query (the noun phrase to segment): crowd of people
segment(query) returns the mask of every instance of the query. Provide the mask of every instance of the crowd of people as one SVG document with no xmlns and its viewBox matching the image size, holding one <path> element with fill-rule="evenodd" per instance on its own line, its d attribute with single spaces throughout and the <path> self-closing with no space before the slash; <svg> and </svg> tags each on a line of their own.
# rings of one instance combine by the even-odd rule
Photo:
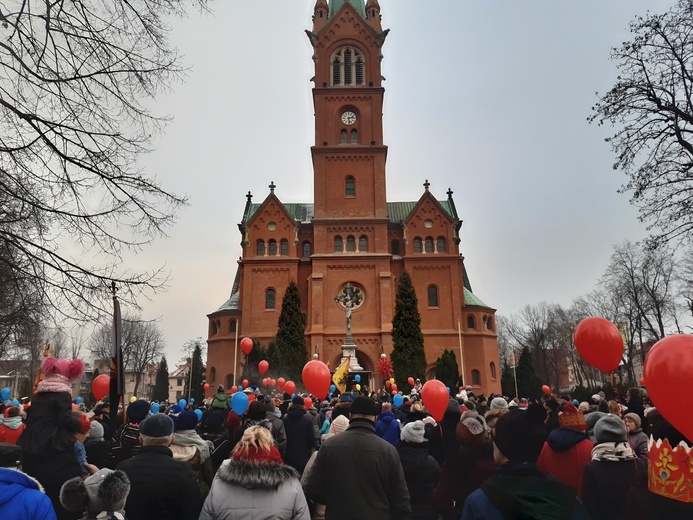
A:
<svg viewBox="0 0 693 520">
<path fill-rule="evenodd" d="M 530 399 L 475 395 L 463 388 L 450 397 L 444 414 L 436 421 L 420 399 L 421 382 L 417 381 L 410 394 L 394 399 L 385 392 L 352 391 L 322 401 L 308 394 L 264 393 L 252 386 L 242 390 L 250 403 L 244 411 L 233 410 L 229 392 L 222 386 L 198 408 L 137 400 L 122 409 L 100 402 L 89 409 L 75 404 L 68 383 L 83 371 L 80 361 L 44 360 L 44 378 L 27 408 L 3 405 L 0 427 L 0 519 L 201 519 L 338 519 L 383 520 L 608 519 L 693 518 L 690 504 L 673 501 L 648 492 L 648 437 L 688 443 L 657 411 L 638 387 L 630 390 L 623 402 L 599 392 L 583 403 L 562 394 Z"/>
</svg>

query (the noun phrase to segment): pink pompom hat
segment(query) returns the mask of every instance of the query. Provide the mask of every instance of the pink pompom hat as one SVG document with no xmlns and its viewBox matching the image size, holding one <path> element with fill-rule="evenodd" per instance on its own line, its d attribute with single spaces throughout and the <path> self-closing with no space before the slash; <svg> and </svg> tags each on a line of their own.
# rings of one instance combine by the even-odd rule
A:
<svg viewBox="0 0 693 520">
<path fill-rule="evenodd" d="M 50 356 L 43 359 L 41 370 L 45 378 L 37 385 L 37 392 L 67 392 L 71 394 L 71 389 L 70 382 L 80 378 L 84 373 L 84 365 L 82 361 L 78 359 L 71 360 L 59 359 Z"/>
</svg>

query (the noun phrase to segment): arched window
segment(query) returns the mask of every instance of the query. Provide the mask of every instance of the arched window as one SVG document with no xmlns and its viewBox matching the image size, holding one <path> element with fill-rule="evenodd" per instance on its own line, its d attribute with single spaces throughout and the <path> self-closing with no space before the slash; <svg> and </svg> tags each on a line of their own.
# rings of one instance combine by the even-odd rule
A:
<svg viewBox="0 0 693 520">
<path fill-rule="evenodd" d="M 425 240 L 425 252 L 428 253 L 433 253 L 434 251 L 434 246 L 432 237 L 427 237 Z"/>
<path fill-rule="evenodd" d="M 211 367 L 210 370 L 210 381 L 213 382 L 211 383 L 216 382 L 216 371 L 215 367 Z"/>
<path fill-rule="evenodd" d="M 350 144 L 358 144 L 358 132 L 356 129 L 352 129 L 350 133 Z"/>
<path fill-rule="evenodd" d="M 432 285 L 431 284 L 428 288 L 428 306 L 431 307 L 438 307 L 438 290 L 436 286 Z"/>
<path fill-rule="evenodd" d="M 346 178 L 345 183 L 345 195 L 348 196 L 355 196 L 355 179 L 351 176 Z"/>
<path fill-rule="evenodd" d="M 311 243 L 307 241 L 306 240 L 303 244 L 303 257 L 310 257 L 311 253 Z"/>
<path fill-rule="evenodd" d="M 226 378 L 225 385 L 226 389 L 231 389 L 233 385 L 234 379 L 234 375 L 232 374 L 227 374 L 225 380 Z"/>
<path fill-rule="evenodd" d="M 213 335 L 218 335 L 220 332 L 220 325 L 218 321 L 214 321 L 212 325 L 213 331 Z"/>
<path fill-rule="evenodd" d="M 283 257 L 288 255 L 288 240 L 284 239 L 282 239 L 280 243 L 280 253 Z"/>
<path fill-rule="evenodd" d="M 494 362 L 491 362 L 489 366 L 490 368 L 490 375 L 492 379 L 496 379 L 496 367 Z"/>
<path fill-rule="evenodd" d="M 266 293 L 265 302 L 265 308 L 268 309 L 274 309 L 275 307 L 275 290 L 270 288 L 271 289 L 267 289 Z"/>
<path fill-rule="evenodd" d="M 355 237 L 351 235 L 347 237 L 347 252 L 354 252 L 355 250 Z"/>
<path fill-rule="evenodd" d="M 437 242 L 437 252 L 440 253 L 444 253 L 446 248 L 446 242 L 444 237 L 438 237 Z"/>
<path fill-rule="evenodd" d="M 414 240 L 414 253 L 421 253 L 422 249 L 422 245 L 421 238 L 417 237 Z"/>
<path fill-rule="evenodd" d="M 481 375 L 479 370 L 474 369 L 471 374 L 472 376 L 472 385 L 479 386 L 481 383 Z"/>
<path fill-rule="evenodd" d="M 487 322 L 487 329 L 491 331 L 493 331 L 493 318 L 490 316 L 489 315 Z"/>
<path fill-rule="evenodd" d="M 359 239 L 359 251 L 362 252 L 367 252 L 368 250 L 368 240 L 366 236 L 361 236 Z"/>
<path fill-rule="evenodd" d="M 232 333 L 236 332 L 237 324 L 237 320 L 235 319 L 231 319 L 229 322 L 229 332 Z"/>
<path fill-rule="evenodd" d="M 268 252 L 269 256 L 276 256 L 277 252 L 277 245 L 275 239 L 270 239 L 268 245 Z"/>
<path fill-rule="evenodd" d="M 467 320 L 467 328 L 470 329 L 475 329 L 475 319 L 473 315 L 468 315 Z"/>
<path fill-rule="evenodd" d="M 396 240 L 392 240 L 391 245 L 391 254 L 396 255 L 400 255 L 400 244 L 399 240 L 394 239 Z"/>
<path fill-rule="evenodd" d="M 361 86 L 366 84 L 365 71 L 365 59 L 362 53 L 357 49 L 353 47 L 346 46 L 339 49 L 333 56 L 331 61 L 332 73 L 332 86 Z"/>
<path fill-rule="evenodd" d="M 334 239 L 334 252 L 341 253 L 343 250 L 343 244 L 342 237 L 337 235 Z"/>
<path fill-rule="evenodd" d="M 347 143 L 348 145 L 348 134 L 347 130 L 343 129 L 342 129 L 340 133 L 340 144 L 346 145 Z"/>
<path fill-rule="evenodd" d="M 265 244 L 263 240 L 258 240 L 257 243 L 257 256 L 264 256 L 265 254 Z"/>
<path fill-rule="evenodd" d="M 486 331 L 487 330 L 489 329 L 488 318 L 487 316 L 483 316 L 482 321 L 483 319 L 483 327 Z"/>
</svg>

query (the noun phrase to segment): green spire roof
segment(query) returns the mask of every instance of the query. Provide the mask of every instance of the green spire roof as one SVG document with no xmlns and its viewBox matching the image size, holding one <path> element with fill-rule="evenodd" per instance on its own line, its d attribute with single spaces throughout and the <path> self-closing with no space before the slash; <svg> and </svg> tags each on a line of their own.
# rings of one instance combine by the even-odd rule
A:
<svg viewBox="0 0 693 520">
<path fill-rule="evenodd" d="M 332 18 L 339 10 L 345 3 L 350 3 L 363 18 L 366 18 L 365 4 L 364 0 L 330 0 L 328 18 Z"/>
<path fill-rule="evenodd" d="M 489 307 L 469 290 L 465 286 L 464 293 L 465 307 L 473 306 L 484 307 Z"/>
</svg>

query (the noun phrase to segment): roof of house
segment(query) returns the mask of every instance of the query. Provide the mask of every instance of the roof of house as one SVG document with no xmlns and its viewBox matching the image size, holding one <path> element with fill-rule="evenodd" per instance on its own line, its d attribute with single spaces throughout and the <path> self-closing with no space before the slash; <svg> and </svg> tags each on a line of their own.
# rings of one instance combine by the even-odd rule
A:
<svg viewBox="0 0 693 520">
<path fill-rule="evenodd" d="M 464 293 L 465 307 L 475 306 L 482 307 L 490 307 L 487 305 L 470 291 L 467 287 L 464 287 Z"/>
</svg>

